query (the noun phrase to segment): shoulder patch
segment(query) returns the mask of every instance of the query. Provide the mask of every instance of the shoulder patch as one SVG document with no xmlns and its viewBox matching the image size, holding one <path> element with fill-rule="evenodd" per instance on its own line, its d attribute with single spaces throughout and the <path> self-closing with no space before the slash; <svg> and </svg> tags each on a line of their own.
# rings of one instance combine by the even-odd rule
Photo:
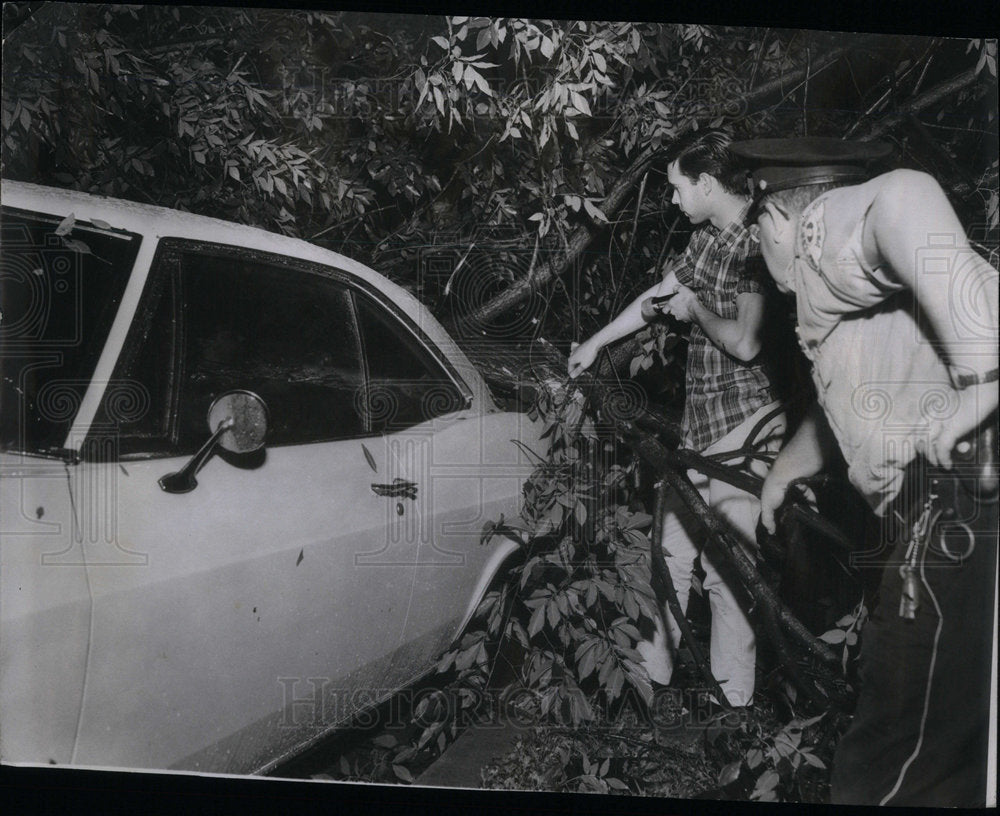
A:
<svg viewBox="0 0 1000 816">
<path fill-rule="evenodd" d="M 815 271 L 819 271 L 825 236 L 825 223 L 824 219 L 825 211 L 824 202 L 820 201 L 814 206 L 807 208 L 802 215 L 798 233 L 799 239 L 798 252 L 807 259 L 810 265 Z"/>
</svg>

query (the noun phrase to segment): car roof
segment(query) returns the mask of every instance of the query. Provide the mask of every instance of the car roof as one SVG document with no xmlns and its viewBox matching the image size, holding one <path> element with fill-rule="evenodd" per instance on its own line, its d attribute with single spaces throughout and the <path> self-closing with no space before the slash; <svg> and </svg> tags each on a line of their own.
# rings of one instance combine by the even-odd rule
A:
<svg viewBox="0 0 1000 816">
<path fill-rule="evenodd" d="M 237 245 L 246 248 L 280 253 L 341 268 L 382 287 L 388 280 L 364 265 L 338 253 L 318 247 L 303 240 L 232 222 L 159 206 L 22 182 L 4 180 L 2 187 L 3 205 L 63 217 L 71 210 L 79 219 L 89 221 L 95 218 L 106 221 L 113 227 L 156 238 L 179 237 L 208 242 Z"/>
<path fill-rule="evenodd" d="M 474 368 L 463 352 L 426 307 L 405 289 L 363 264 L 333 251 L 322 248 L 303 240 L 232 222 L 158 206 L 18 181 L 3 180 L 0 190 L 3 206 L 60 217 L 72 213 L 82 221 L 103 220 L 111 226 L 157 240 L 174 237 L 236 246 L 285 255 L 341 269 L 361 279 L 390 298 L 454 361 L 459 362 L 464 377 Z"/>
</svg>

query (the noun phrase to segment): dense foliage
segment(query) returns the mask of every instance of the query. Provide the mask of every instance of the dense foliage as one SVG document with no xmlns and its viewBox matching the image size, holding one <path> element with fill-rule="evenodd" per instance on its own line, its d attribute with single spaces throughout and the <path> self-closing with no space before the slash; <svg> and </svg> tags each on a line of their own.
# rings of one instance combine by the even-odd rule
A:
<svg viewBox="0 0 1000 816">
<path fill-rule="evenodd" d="M 723 125 L 739 136 L 879 134 L 895 143 L 899 162 L 932 172 L 942 181 L 975 240 L 995 258 L 997 221 L 996 43 L 694 25 L 411 16 L 231 8 L 8 3 L 5 8 L 2 175 L 204 213 L 301 237 L 358 258 L 411 289 L 446 319 L 564 253 L 582 230 L 590 242 L 580 262 L 545 286 L 525 330 L 565 343 L 585 337 L 620 309 L 686 241 L 688 226 L 671 206 L 662 168 L 654 164 L 621 208 L 607 206 L 608 193 L 639 155 L 692 128 Z M 652 689 L 633 648 L 656 600 L 649 584 L 649 519 L 634 488 L 635 462 L 592 430 L 578 392 L 564 391 L 536 408 L 549 422 L 550 455 L 527 484 L 523 517 L 497 520 L 484 530 L 484 546 L 498 533 L 520 539 L 524 556 L 509 583 L 491 590 L 469 632 L 442 658 L 440 668 L 458 675 L 451 716 L 435 716 L 431 700 L 415 714 L 427 721 L 410 744 L 386 744 L 388 773 L 409 782 L 408 764 L 423 752 L 441 750 L 457 728 L 456 712 L 476 707 L 505 643 L 524 652 L 519 682 L 532 692 L 532 715 L 576 725 L 600 716 L 630 694 L 648 705 Z M 803 775 L 824 765 L 810 746 L 832 739 L 826 720 L 790 699 L 789 722 L 771 735 L 753 734 L 730 751 L 720 782 L 731 784 L 746 770 L 754 798 L 796 797 Z M 637 790 L 623 768 L 566 750 L 567 790 Z M 663 400 L 679 396 L 661 367 L 676 364 L 677 335 L 659 329 L 646 332 L 630 373 L 656 375 Z M 824 636 L 850 660 L 866 610 L 861 603 Z"/>
<path fill-rule="evenodd" d="M 4 8 L 10 32 L 4 45 L 3 175 L 206 213 L 303 237 L 365 260 L 418 293 L 441 312 L 469 305 L 444 299 L 444 286 L 464 260 L 468 270 L 481 252 L 491 256 L 490 275 L 522 276 L 543 257 L 562 252 L 573 230 L 592 227 L 598 235 L 567 286 L 548 292 L 543 321 L 552 336 L 587 333 L 616 309 L 668 254 L 683 245 L 686 227 L 668 203 L 661 174 L 655 172 L 624 214 L 604 213 L 606 191 L 641 150 L 697 126 L 727 125 L 738 134 L 857 133 L 964 69 L 975 68 L 977 78 L 891 130 L 905 162 L 932 170 L 957 192 L 968 219 L 996 226 L 996 124 L 990 106 L 996 44 L 877 36 L 804 81 L 793 82 L 749 110 L 748 93 L 851 42 L 842 34 L 687 25 L 410 16 L 230 8 L 11 3 Z M 451 263 L 427 263 L 428 252 Z"/>
</svg>

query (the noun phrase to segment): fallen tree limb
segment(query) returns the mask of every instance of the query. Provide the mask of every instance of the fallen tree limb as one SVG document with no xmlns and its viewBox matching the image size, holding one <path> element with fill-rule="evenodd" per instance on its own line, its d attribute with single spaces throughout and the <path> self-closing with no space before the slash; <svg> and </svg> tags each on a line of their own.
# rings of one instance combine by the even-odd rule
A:
<svg viewBox="0 0 1000 816">
<path fill-rule="evenodd" d="M 869 140 L 878 138 L 906 119 L 944 100 L 950 96 L 973 84 L 977 76 L 975 68 L 971 68 L 950 79 L 940 83 L 917 97 L 902 105 L 891 114 L 878 121 L 862 139 Z"/>
<path fill-rule="evenodd" d="M 525 300 L 535 291 L 562 275 L 576 264 L 598 231 L 599 225 L 579 227 L 569 239 L 566 252 L 541 265 L 531 276 L 518 280 L 491 300 L 471 312 L 457 318 L 449 328 L 454 329 L 458 326 L 480 327 L 496 320 L 499 316 Z M 642 178 L 661 150 L 646 147 L 632 162 L 615 183 L 601 203 L 602 210 L 609 219 L 618 211 L 634 187 Z M 747 114 L 753 111 L 753 106 L 759 105 L 775 94 L 801 83 L 806 76 L 806 67 L 789 72 L 748 92 L 743 99 Z M 825 69 L 852 50 L 862 47 L 867 39 L 859 36 L 851 45 L 833 49 L 814 61 L 809 70 L 811 75 Z"/>
<path fill-rule="evenodd" d="M 793 70 L 757 87 L 748 93 L 746 98 L 749 113 L 749 105 L 761 103 L 773 95 L 781 93 L 800 84 L 806 79 L 807 75 L 812 76 L 824 70 L 852 50 L 863 47 L 865 41 L 870 38 L 860 37 L 850 45 L 831 50 L 813 62 L 811 66 Z"/>
<path fill-rule="evenodd" d="M 531 276 L 518 280 L 487 303 L 470 313 L 457 318 L 454 323 L 470 327 L 476 327 L 488 324 L 507 311 L 525 300 L 535 291 L 566 272 L 579 260 L 597 232 L 597 226 L 577 228 L 569 240 L 566 253 L 540 265 Z M 643 176 L 659 151 L 647 147 L 629 166 L 608 193 L 602 203 L 602 210 L 609 217 L 619 209 L 632 189 Z"/>
<path fill-rule="evenodd" d="M 635 418 L 644 407 L 633 408 L 631 414 L 625 412 L 613 389 L 597 378 L 584 374 L 580 379 L 581 385 L 588 393 L 587 401 L 598 407 L 604 421 L 613 426 L 616 432 L 628 442 L 631 449 L 661 475 L 720 545 L 720 549 L 758 605 L 768 608 L 791 638 L 813 657 L 828 665 L 839 664 L 838 657 L 805 627 L 764 580 L 753 563 L 688 480 L 684 472 L 692 460 L 688 457 L 681 461 L 651 434 L 637 425 Z M 536 344 L 532 365 L 545 380 L 561 385 L 565 380 L 566 358 L 549 343 Z"/>
<path fill-rule="evenodd" d="M 829 648 L 815 637 L 782 602 L 757 571 L 756 566 L 732 537 L 718 517 L 712 512 L 698 492 L 683 475 L 674 468 L 664 450 L 655 440 L 636 438 L 632 446 L 640 456 L 650 462 L 658 465 L 663 478 L 705 526 L 710 536 L 714 537 L 727 557 L 727 561 L 735 568 L 742 581 L 757 603 L 772 610 L 784 630 L 813 656 L 826 664 L 837 664 L 838 658 Z"/>
</svg>

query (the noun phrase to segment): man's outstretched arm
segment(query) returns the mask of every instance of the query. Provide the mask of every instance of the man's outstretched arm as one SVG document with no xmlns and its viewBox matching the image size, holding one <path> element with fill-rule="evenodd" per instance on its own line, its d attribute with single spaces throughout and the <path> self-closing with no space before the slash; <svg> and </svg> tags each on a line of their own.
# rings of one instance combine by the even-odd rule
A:
<svg viewBox="0 0 1000 816">
<path fill-rule="evenodd" d="M 592 365 L 598 354 L 604 346 L 633 333 L 646 325 L 650 320 L 643 315 L 642 305 L 644 301 L 652 297 L 670 294 L 678 287 L 675 271 L 670 270 L 663 279 L 638 296 L 612 321 L 581 344 L 569 356 L 569 373 L 571 377 L 576 377 Z"/>
</svg>

